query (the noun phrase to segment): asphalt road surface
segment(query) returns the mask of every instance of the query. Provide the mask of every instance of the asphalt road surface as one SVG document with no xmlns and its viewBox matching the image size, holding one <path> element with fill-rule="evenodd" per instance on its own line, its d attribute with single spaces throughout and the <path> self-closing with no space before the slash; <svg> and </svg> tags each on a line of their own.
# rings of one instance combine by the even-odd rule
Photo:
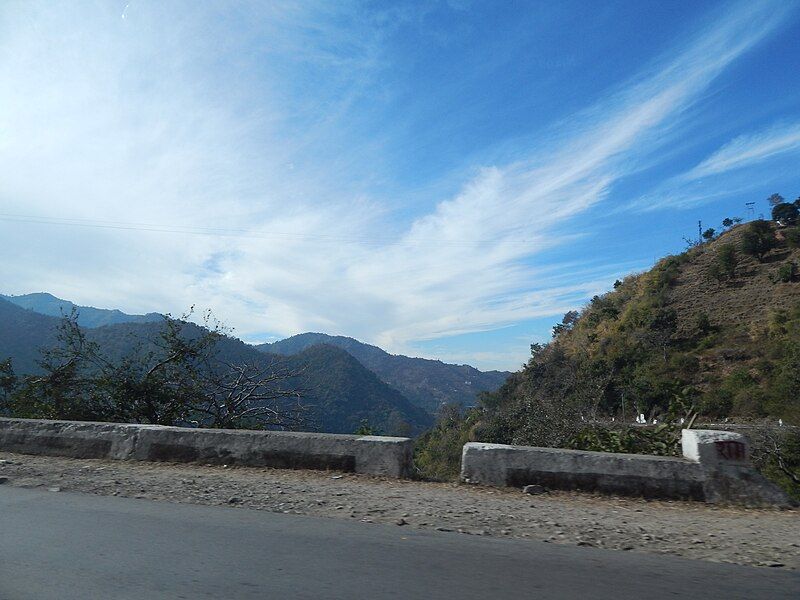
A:
<svg viewBox="0 0 800 600">
<path fill-rule="evenodd" d="M 797 573 L 592 548 L 560 546 L 532 541 L 477 537 L 455 533 L 410 531 L 406 528 L 223 507 L 213 507 L 24 489 L 0 485 L 0 600 L 63 600 L 192 599 L 388 599 L 567 599 L 676 598 L 765 599 L 800 598 L 800 577 Z"/>
</svg>

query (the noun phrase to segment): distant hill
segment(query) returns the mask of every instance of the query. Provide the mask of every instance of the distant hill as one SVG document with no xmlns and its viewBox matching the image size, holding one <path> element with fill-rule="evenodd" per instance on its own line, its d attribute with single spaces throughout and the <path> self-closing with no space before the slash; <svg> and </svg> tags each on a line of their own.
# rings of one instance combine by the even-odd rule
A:
<svg viewBox="0 0 800 600">
<path fill-rule="evenodd" d="M 441 405 L 455 403 L 464 406 L 474 406 L 478 392 L 496 390 L 511 373 L 496 371 L 483 372 L 471 366 L 448 364 L 441 361 L 390 354 L 379 348 L 348 337 L 327 335 L 320 333 L 304 333 L 273 343 L 256 346 L 259 350 L 287 355 L 295 354 L 319 344 L 327 344 L 345 350 L 382 380 L 398 390 L 415 405 L 424 409 L 430 414 L 435 415 Z"/>
<path fill-rule="evenodd" d="M 48 293 L 41 292 L 14 296 L 8 296 L 0 294 L 0 298 L 4 299 L 20 307 L 48 316 L 59 317 L 63 314 L 70 314 L 74 307 L 78 312 L 78 324 L 83 327 L 92 328 L 122 323 L 135 323 L 158 322 L 163 319 L 162 315 L 155 313 L 150 313 L 143 315 L 130 315 L 117 310 L 101 309 L 84 306 L 79 306 L 69 301 L 58 298 Z"/>
<path fill-rule="evenodd" d="M 15 370 L 19 373 L 29 373 L 36 372 L 40 348 L 51 346 L 56 343 L 56 334 L 55 329 L 58 323 L 58 319 L 24 309 L 0 297 L 0 361 L 10 357 L 13 361 Z"/>
<path fill-rule="evenodd" d="M 308 428 L 335 433 L 352 433 L 364 422 L 383 434 L 416 434 L 430 426 L 433 420 L 425 411 L 413 405 L 396 390 L 384 383 L 344 350 L 328 345 L 317 346 L 288 357 L 259 351 L 235 338 L 228 337 L 221 340 L 217 347 L 220 358 L 230 363 L 245 362 L 266 367 L 273 363 L 300 373 L 289 385 L 305 391 L 305 402 L 310 408 Z M 27 310 L 0 298 L 0 361 L 11 357 L 16 374 L 32 374 L 38 372 L 39 349 L 57 344 L 56 333 L 59 319 Z M 126 323 L 86 329 L 87 337 L 98 344 L 109 358 L 118 359 L 139 348 L 144 352 L 163 326 L 160 322 Z M 193 325 L 188 328 L 190 336 L 193 329 L 200 329 Z"/>
<path fill-rule="evenodd" d="M 362 421 L 383 432 L 406 435 L 419 432 L 432 424 L 433 420 L 425 410 L 413 404 L 399 392 L 382 381 L 345 350 L 326 344 L 317 344 L 287 358 L 306 370 L 304 374 L 306 384 L 311 391 L 311 400 L 318 408 L 321 431 L 345 430 L 352 433 Z"/>
</svg>

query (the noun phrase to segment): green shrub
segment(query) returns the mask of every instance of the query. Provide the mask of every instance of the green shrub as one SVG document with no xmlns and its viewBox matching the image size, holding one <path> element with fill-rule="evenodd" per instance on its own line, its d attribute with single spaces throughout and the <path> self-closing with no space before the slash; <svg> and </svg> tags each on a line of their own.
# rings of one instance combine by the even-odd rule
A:
<svg viewBox="0 0 800 600">
<path fill-rule="evenodd" d="M 757 259 L 761 262 L 765 256 L 771 249 L 775 247 L 775 237 L 771 225 L 766 221 L 762 220 L 752 221 L 742 237 L 741 246 L 742 252 Z"/>
<path fill-rule="evenodd" d="M 789 248 L 800 248 L 800 227 L 792 227 L 794 228 L 787 229 L 783 232 L 784 238 Z"/>
<path fill-rule="evenodd" d="M 462 450 L 465 443 L 472 441 L 472 431 L 477 422 L 478 412 L 475 408 L 461 416 L 459 406 L 451 405 L 443 408 L 434 428 L 426 432 L 416 440 L 414 454 L 414 464 L 419 478 L 437 481 L 456 481 L 459 475 Z"/>
<path fill-rule="evenodd" d="M 699 336 L 703 337 L 714 331 L 715 329 L 707 313 L 702 312 L 697 315 L 696 320 L 696 328 Z"/>
<path fill-rule="evenodd" d="M 712 277 L 720 281 L 727 281 L 735 278 L 738 261 L 735 245 L 730 243 L 719 246 L 715 258 L 710 267 L 710 273 Z"/>
<path fill-rule="evenodd" d="M 574 436 L 567 445 L 568 448 L 581 450 L 635 454 L 645 454 L 667 456 L 680 456 L 679 448 L 680 430 L 680 425 L 664 423 L 653 427 L 638 427 L 624 426 L 617 428 L 598 426 L 587 427 Z"/>
<path fill-rule="evenodd" d="M 790 262 L 784 264 L 779 267 L 775 280 L 777 282 L 781 282 L 786 283 L 795 281 L 797 278 L 797 266 L 794 262 Z"/>
<path fill-rule="evenodd" d="M 372 427 L 367 419 L 362 419 L 359 425 L 353 433 L 356 435 L 368 436 L 377 435 L 380 433 L 376 429 Z"/>
</svg>

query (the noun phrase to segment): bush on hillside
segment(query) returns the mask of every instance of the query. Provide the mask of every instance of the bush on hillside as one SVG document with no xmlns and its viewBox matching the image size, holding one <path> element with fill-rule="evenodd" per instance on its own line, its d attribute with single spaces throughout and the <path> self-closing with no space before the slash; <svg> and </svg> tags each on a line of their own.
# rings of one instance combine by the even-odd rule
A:
<svg viewBox="0 0 800 600">
<path fill-rule="evenodd" d="M 794 228 L 786 229 L 783 233 L 784 238 L 788 247 L 793 249 L 800 248 L 800 227 L 792 227 Z"/>
<path fill-rule="evenodd" d="M 767 221 L 761 220 L 757 220 L 752 222 L 742 236 L 741 241 L 741 248 L 743 253 L 757 259 L 762 262 L 766 254 L 775 247 L 776 243 L 775 236 L 772 227 Z"/>
<path fill-rule="evenodd" d="M 459 474 L 462 451 L 464 444 L 470 441 L 474 441 L 473 436 L 474 430 L 478 422 L 480 411 L 474 408 L 462 415 L 460 405 L 446 405 L 441 410 L 435 427 L 416 439 L 414 455 L 414 463 L 417 475 L 424 479 L 438 481 L 452 481 L 457 479 Z"/>
<path fill-rule="evenodd" d="M 776 275 L 776 282 L 781 282 L 786 283 L 793 282 L 797 280 L 797 266 L 795 262 L 790 262 L 784 264 L 780 266 Z"/>
<path fill-rule="evenodd" d="M 710 276 L 719 281 L 729 281 L 735 278 L 738 259 L 735 244 L 729 243 L 721 246 L 717 249 L 716 256 L 709 269 Z"/>
</svg>

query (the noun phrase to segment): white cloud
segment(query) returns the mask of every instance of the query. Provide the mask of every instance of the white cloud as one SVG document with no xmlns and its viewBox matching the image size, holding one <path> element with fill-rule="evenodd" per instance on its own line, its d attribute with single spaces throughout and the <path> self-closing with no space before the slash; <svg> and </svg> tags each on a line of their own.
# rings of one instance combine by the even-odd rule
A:
<svg viewBox="0 0 800 600">
<path fill-rule="evenodd" d="M 764 131 L 737 137 L 699 164 L 685 175 L 686 179 L 697 179 L 752 165 L 769 159 L 784 153 L 800 151 L 800 123 L 793 124 L 781 124 Z"/>
<path fill-rule="evenodd" d="M 6 246 L 25 250 L 21 258 L 0 264 L 0 277 L 13 293 L 45 289 L 79 302 L 139 311 L 180 310 L 191 304 L 211 307 L 243 336 L 269 332 L 285 335 L 313 329 L 352 335 L 399 352 L 419 340 L 490 329 L 526 319 L 562 313 L 608 284 L 597 274 L 570 285 L 554 281 L 533 265 L 532 257 L 569 239 L 569 220 L 602 201 L 616 181 L 636 168 L 637 161 L 655 150 L 673 122 L 726 66 L 760 40 L 782 17 L 776 4 L 743 4 L 677 53 L 539 139 L 541 145 L 515 164 L 481 167 L 459 192 L 409 223 L 395 220 L 369 182 L 380 179 L 381 137 L 358 137 L 345 126 L 357 100 L 374 92 L 372 85 L 385 68 L 381 47 L 386 29 L 348 14 L 345 19 L 327 4 L 280 4 L 221 12 L 207 6 L 133 2 L 122 12 L 90 5 L 13 3 L 0 8 L 0 197 L 3 213 L 77 219 L 72 226 L 3 222 L 0 227 Z"/>
<path fill-rule="evenodd" d="M 761 188 L 770 181 L 769 175 L 761 174 L 754 180 L 747 168 L 783 156 L 800 151 L 800 124 L 781 123 L 759 132 L 738 136 L 688 171 L 669 179 L 644 196 L 639 198 L 628 207 L 644 211 L 668 208 L 676 209 L 693 207 L 731 196 L 732 194 Z"/>
</svg>

